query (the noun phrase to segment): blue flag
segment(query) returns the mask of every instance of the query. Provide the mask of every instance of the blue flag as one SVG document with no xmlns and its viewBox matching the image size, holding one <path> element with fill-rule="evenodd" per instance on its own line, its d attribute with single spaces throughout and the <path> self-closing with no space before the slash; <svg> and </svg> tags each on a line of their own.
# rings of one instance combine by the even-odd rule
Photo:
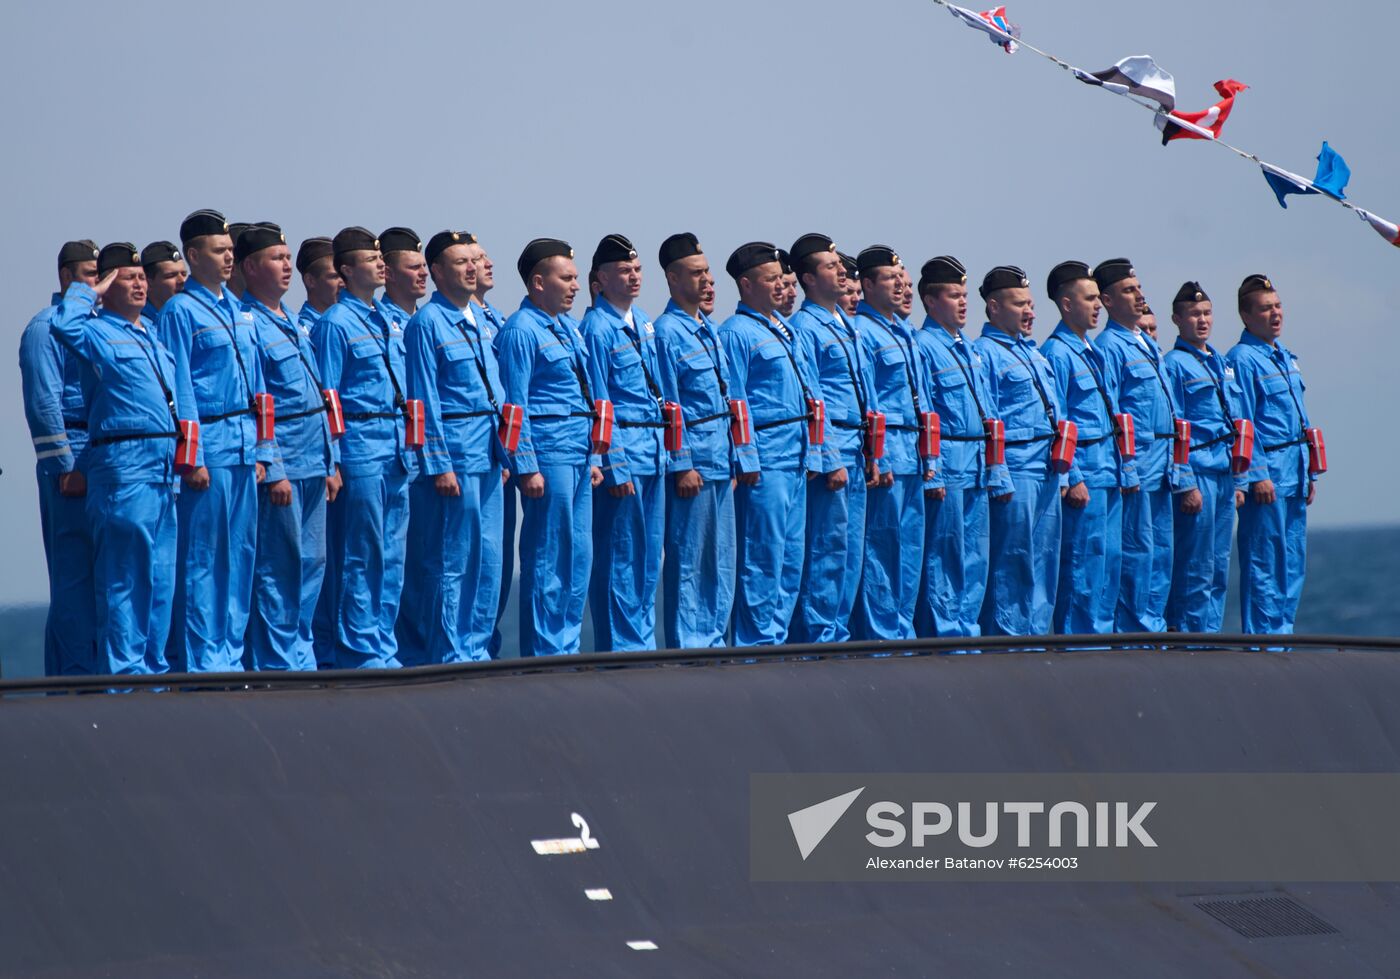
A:
<svg viewBox="0 0 1400 979">
<path fill-rule="evenodd" d="M 1349 180 L 1351 172 L 1344 159 L 1330 147 L 1324 139 L 1318 159 L 1317 173 L 1313 181 L 1314 188 L 1339 200 L 1345 200 L 1344 190 Z"/>
<path fill-rule="evenodd" d="M 1261 166 L 1265 179 L 1274 192 L 1281 207 L 1287 209 L 1286 196 L 1292 194 L 1307 195 L 1320 193 L 1307 179 L 1261 160 Z"/>
</svg>

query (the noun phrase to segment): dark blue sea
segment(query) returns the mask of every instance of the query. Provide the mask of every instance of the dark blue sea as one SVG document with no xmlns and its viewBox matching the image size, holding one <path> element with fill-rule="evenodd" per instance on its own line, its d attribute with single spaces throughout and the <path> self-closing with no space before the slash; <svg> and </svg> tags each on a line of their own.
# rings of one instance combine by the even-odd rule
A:
<svg viewBox="0 0 1400 979">
<path fill-rule="evenodd" d="M 1313 530 L 1309 536 L 1308 575 L 1297 623 L 1298 634 L 1400 637 L 1400 527 Z M 39 605 L 0 607 L 0 675 L 11 679 L 42 674 L 42 641 L 46 607 Z M 1232 576 L 1225 632 L 1239 631 L 1239 619 L 1236 581 Z M 504 620 L 507 656 L 515 649 L 516 599 L 514 595 Z M 585 622 L 583 648 L 592 649 L 591 630 Z"/>
</svg>

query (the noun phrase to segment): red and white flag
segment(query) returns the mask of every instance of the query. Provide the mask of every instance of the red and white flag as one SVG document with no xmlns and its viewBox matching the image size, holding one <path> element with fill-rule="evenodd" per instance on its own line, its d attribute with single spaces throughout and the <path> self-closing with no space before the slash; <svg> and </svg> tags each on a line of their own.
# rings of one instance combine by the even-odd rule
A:
<svg viewBox="0 0 1400 979">
<path fill-rule="evenodd" d="M 1228 79 L 1215 82 L 1215 89 L 1222 97 L 1221 101 L 1201 112 L 1181 112 L 1159 113 L 1154 117 L 1157 128 L 1162 131 L 1163 146 L 1173 139 L 1199 139 L 1214 140 L 1219 138 L 1221 130 L 1232 110 L 1235 96 L 1249 86 L 1237 81 Z"/>
<path fill-rule="evenodd" d="M 1019 26 L 1009 21 L 1004 6 L 980 13 L 949 3 L 944 4 L 951 14 L 968 26 L 987 34 L 992 42 L 1003 48 L 1009 55 L 1016 52 L 1021 31 Z"/>
</svg>

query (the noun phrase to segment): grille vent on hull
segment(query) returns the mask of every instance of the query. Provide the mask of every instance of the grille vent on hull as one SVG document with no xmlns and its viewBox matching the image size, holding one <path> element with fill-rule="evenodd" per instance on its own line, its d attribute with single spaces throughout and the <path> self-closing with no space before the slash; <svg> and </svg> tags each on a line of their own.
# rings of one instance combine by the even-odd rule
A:
<svg viewBox="0 0 1400 979">
<path fill-rule="evenodd" d="M 1289 897 L 1255 897 L 1236 899 L 1209 899 L 1196 901 L 1195 906 L 1242 936 L 1251 939 L 1326 935 L 1339 934 L 1339 930 Z"/>
</svg>

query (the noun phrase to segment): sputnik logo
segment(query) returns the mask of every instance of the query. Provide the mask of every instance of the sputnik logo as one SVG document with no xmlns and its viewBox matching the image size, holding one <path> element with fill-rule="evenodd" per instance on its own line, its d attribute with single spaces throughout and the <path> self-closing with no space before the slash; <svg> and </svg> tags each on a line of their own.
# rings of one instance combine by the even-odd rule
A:
<svg viewBox="0 0 1400 979">
<path fill-rule="evenodd" d="M 804 861 L 817 847 L 863 791 L 865 786 L 789 814 L 788 820 L 801 856 Z"/>
</svg>

